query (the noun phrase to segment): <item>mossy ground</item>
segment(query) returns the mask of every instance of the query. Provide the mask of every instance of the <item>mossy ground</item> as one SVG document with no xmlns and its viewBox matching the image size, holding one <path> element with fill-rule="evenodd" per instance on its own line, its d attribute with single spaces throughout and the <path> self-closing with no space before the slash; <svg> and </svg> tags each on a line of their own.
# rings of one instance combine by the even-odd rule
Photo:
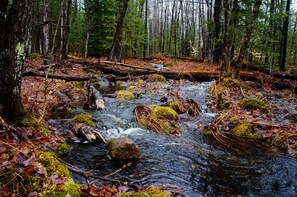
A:
<svg viewBox="0 0 297 197">
<path fill-rule="evenodd" d="M 22 171 L 15 171 L 13 168 L 9 169 L 8 168 L 0 171 L 0 185 L 2 189 L 4 188 L 9 191 L 10 195 L 22 196 L 26 196 L 30 193 L 34 192 L 38 194 L 38 196 L 65 196 L 68 194 L 74 196 L 82 196 L 81 186 L 79 184 L 75 184 L 68 169 L 59 161 L 53 153 L 47 152 L 41 153 L 36 153 L 41 155 L 35 160 Z M 61 179 L 61 182 L 56 182 Z"/>
<path fill-rule="evenodd" d="M 259 109 L 264 112 L 267 113 L 269 110 L 267 104 L 263 100 L 256 98 L 244 98 L 244 99 L 238 102 L 237 105 L 243 108 L 243 109 L 250 110 L 255 110 Z"/>
<path fill-rule="evenodd" d="M 50 135 L 51 133 L 51 131 L 42 124 L 43 123 L 35 118 L 35 117 L 28 115 L 24 117 L 22 121 L 22 125 L 26 127 L 27 128 L 34 130 L 38 130 L 39 131 L 43 134 L 46 135 Z"/>
</svg>

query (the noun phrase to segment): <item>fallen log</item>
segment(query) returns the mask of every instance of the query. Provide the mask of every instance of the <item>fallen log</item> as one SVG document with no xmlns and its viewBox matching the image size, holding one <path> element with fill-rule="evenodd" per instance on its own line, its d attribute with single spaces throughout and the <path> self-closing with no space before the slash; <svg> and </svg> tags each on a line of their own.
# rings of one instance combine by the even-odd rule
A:
<svg viewBox="0 0 297 197">
<path fill-rule="evenodd" d="M 252 81 L 260 84 L 267 83 L 273 85 L 271 86 L 279 90 L 289 89 L 293 91 L 296 95 L 297 93 L 297 82 L 284 79 L 280 79 L 261 73 L 257 72 L 259 73 L 242 72 L 240 78 L 243 80 L 248 81 Z"/>
<path fill-rule="evenodd" d="M 99 91 L 92 85 L 90 85 L 90 89 L 92 93 L 92 95 L 94 98 L 96 106 L 96 108 L 100 110 L 105 108 L 105 103 L 103 98 Z"/>
<path fill-rule="evenodd" d="M 293 80 L 297 80 L 297 75 L 291 74 L 286 73 L 278 71 L 272 71 L 268 68 L 264 66 L 252 64 L 244 64 L 244 66 L 246 69 L 247 70 L 258 71 L 266 74 L 279 79 L 286 79 Z"/>
<path fill-rule="evenodd" d="M 97 63 L 96 65 L 98 69 L 102 70 L 105 74 L 112 74 L 123 77 L 128 76 L 138 76 L 150 74 L 158 74 L 162 75 L 167 78 L 172 79 L 186 79 L 198 81 L 210 81 L 214 79 L 218 79 L 219 77 L 219 73 L 196 72 L 187 72 L 167 71 L 163 71 L 155 70 L 151 71 L 129 70 L 120 70 L 115 68 L 109 67 L 105 67 Z"/>
<path fill-rule="evenodd" d="M 87 81 L 93 78 L 90 76 L 74 76 L 62 74 L 57 74 L 45 73 L 34 71 L 26 71 L 24 72 L 23 73 L 23 77 L 30 76 L 46 77 L 50 78 L 63 80 L 68 81 Z"/>
<path fill-rule="evenodd" d="M 104 64 L 115 65 L 129 68 L 138 69 L 149 71 L 156 72 L 158 71 L 152 68 L 149 68 L 145 67 L 135 66 L 131 65 L 118 62 L 106 61 L 100 61 L 101 64 Z"/>
</svg>

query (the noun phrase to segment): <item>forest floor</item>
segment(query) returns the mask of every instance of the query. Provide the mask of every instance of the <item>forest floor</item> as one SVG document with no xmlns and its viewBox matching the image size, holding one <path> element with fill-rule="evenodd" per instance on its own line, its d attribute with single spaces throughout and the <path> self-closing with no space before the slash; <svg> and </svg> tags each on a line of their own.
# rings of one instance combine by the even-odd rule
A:
<svg viewBox="0 0 297 197">
<path fill-rule="evenodd" d="M 68 170 L 63 163 L 56 155 L 65 152 L 69 147 L 66 142 L 68 137 L 64 134 L 56 132 L 56 128 L 48 126 L 45 122 L 52 116 L 66 114 L 71 108 L 80 107 L 95 107 L 93 103 L 87 102 L 89 92 L 85 85 L 89 82 L 80 79 L 80 77 L 89 77 L 91 82 L 101 77 L 103 72 L 121 72 L 121 77 L 108 75 L 109 79 L 114 81 L 123 80 L 133 80 L 133 72 L 146 80 L 141 69 L 107 63 L 99 63 L 107 60 L 103 58 L 90 58 L 83 60 L 75 56 L 69 56 L 69 60 L 64 62 L 58 62 L 46 67 L 42 58 L 27 59 L 24 66 L 26 71 L 32 71 L 45 75 L 41 76 L 27 76 L 23 78 L 22 89 L 22 103 L 29 115 L 18 125 L 10 125 L 1 118 L 0 123 L 0 164 L 0 196 L 35 196 L 41 194 L 54 196 L 59 193 L 70 194 L 82 194 L 96 196 L 110 196 L 119 195 L 129 190 L 141 190 L 148 193 L 161 192 L 161 190 L 144 188 L 132 185 L 111 184 L 101 187 L 93 185 L 82 187 L 74 183 Z M 280 80 L 258 71 L 245 71 L 244 75 L 249 77 L 256 76 L 256 80 L 245 81 L 226 78 L 219 80 L 211 87 L 212 105 L 209 110 L 219 113 L 214 122 L 208 125 L 204 125 L 204 133 L 213 135 L 215 139 L 228 146 L 228 141 L 236 141 L 237 138 L 241 138 L 264 141 L 283 150 L 287 151 L 294 156 L 297 151 L 297 99 L 294 90 L 296 81 L 292 80 L 286 81 L 292 85 L 293 89 L 287 88 L 279 90 L 270 82 Z M 122 62 L 131 66 L 149 68 L 151 72 L 172 76 L 167 72 L 182 73 L 187 73 L 184 77 L 195 81 L 195 77 L 191 78 L 191 73 L 206 74 L 209 80 L 218 78 L 219 72 L 219 66 L 215 64 L 210 64 L 203 62 L 198 62 L 193 59 L 176 59 L 156 54 L 151 60 L 145 61 L 138 59 L 127 59 Z M 71 76 L 78 79 L 78 81 L 55 79 L 55 76 Z M 171 77 L 178 79 L 182 76 L 178 75 Z"/>
</svg>

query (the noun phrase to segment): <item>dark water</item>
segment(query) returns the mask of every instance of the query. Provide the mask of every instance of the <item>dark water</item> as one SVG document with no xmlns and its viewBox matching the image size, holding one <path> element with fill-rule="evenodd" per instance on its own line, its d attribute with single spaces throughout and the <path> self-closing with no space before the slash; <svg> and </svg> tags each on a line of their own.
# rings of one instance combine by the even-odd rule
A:
<svg viewBox="0 0 297 197">
<path fill-rule="evenodd" d="M 133 110 L 136 105 L 143 104 L 160 104 L 159 99 L 167 93 L 167 89 L 173 88 L 167 84 L 158 95 L 141 95 L 141 97 L 131 101 L 118 101 L 113 98 L 106 98 L 106 110 L 91 112 L 97 121 L 97 126 L 106 138 L 120 137 L 124 136 L 133 139 L 141 149 L 142 158 L 131 167 L 116 174 L 111 178 L 125 180 L 144 185 L 153 185 L 172 184 L 183 189 L 182 196 L 235 196 L 239 195 L 246 196 L 297 196 L 297 160 L 266 145 L 251 141 L 245 141 L 237 143 L 228 142 L 227 146 L 220 144 L 210 136 L 206 136 L 199 131 L 199 125 L 213 120 L 215 114 L 209 113 L 206 108 L 208 100 L 208 88 L 212 82 L 197 83 L 188 82 L 179 84 L 174 88 L 185 98 L 192 98 L 203 106 L 203 115 L 194 118 L 184 115 L 180 116 L 180 127 L 183 134 L 179 137 L 164 137 L 147 130 L 141 129 L 135 122 L 133 116 Z M 105 148 L 103 144 L 73 144 L 73 149 L 63 159 L 76 166 L 86 171 L 94 169 L 93 173 L 99 176 L 104 176 L 115 171 L 124 164 L 110 161 L 107 157 Z M 74 175 L 75 179 L 81 183 L 85 183 L 84 178 Z M 56 120 L 51 123 L 58 124 L 64 120 Z"/>
</svg>

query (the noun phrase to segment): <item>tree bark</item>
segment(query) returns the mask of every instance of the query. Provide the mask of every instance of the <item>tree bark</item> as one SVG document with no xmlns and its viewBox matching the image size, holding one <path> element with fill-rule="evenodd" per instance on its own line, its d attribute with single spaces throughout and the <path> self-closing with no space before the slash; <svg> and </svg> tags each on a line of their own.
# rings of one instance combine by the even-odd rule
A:
<svg viewBox="0 0 297 197">
<path fill-rule="evenodd" d="M 262 3 L 262 0 L 255 0 L 255 2 L 253 8 L 252 15 L 246 28 L 242 43 L 235 66 L 234 67 L 234 73 L 233 71 L 234 78 L 240 78 L 240 71 L 243 64 L 243 61 L 246 50 L 247 49 L 250 42 L 252 32 L 253 32 L 254 25 L 259 12 L 260 7 Z"/>
<path fill-rule="evenodd" d="M 280 70 L 285 71 L 286 56 L 287 52 L 287 44 L 288 34 L 289 18 L 290 6 L 291 0 L 287 0 L 286 8 L 286 12 L 285 19 L 283 23 L 282 36 L 281 48 L 280 55 Z"/>
<path fill-rule="evenodd" d="M 228 11 L 229 13 L 229 0 L 223 0 L 223 7 L 224 13 L 223 11 L 224 17 L 224 22 L 222 38 L 223 43 L 222 46 L 223 50 L 220 65 L 221 71 L 221 75 L 225 75 L 223 74 L 227 71 L 228 63 L 228 51 L 227 40 L 228 32 L 229 16 Z"/>
<path fill-rule="evenodd" d="M 221 6 L 222 0 L 215 0 L 214 15 L 214 17 L 213 15 L 215 25 L 214 32 L 215 43 L 216 43 L 213 50 L 213 62 L 218 63 L 219 63 L 221 54 L 222 53 L 221 42 L 219 41 L 220 35 L 221 23 L 220 19 L 221 13 Z"/>
<path fill-rule="evenodd" d="M 148 27 L 147 28 L 148 24 L 147 26 L 148 20 L 148 0 L 145 0 L 145 25 L 144 32 L 145 30 L 144 34 L 144 38 L 143 53 L 143 59 L 146 59 L 147 53 L 147 43 L 148 45 L 147 41 Z"/>
<path fill-rule="evenodd" d="M 14 120 L 23 115 L 23 109 L 20 97 L 22 76 L 23 68 L 23 64 L 30 41 L 30 34 L 32 25 L 32 21 L 33 1 L 29 0 L 18 1 L 14 0 L 15 1 L 2 0 L 0 3 L 0 64 L 0 116 L 1 116 L 9 120 Z"/>
<path fill-rule="evenodd" d="M 61 59 L 67 59 L 68 48 L 69 38 L 70 28 L 71 24 L 72 6 L 72 0 L 62 0 L 61 3 L 61 48 Z"/>
<path fill-rule="evenodd" d="M 116 31 L 115 34 L 113 42 L 108 59 L 109 61 L 113 61 L 115 57 L 119 57 L 120 50 L 120 46 L 122 30 L 123 26 L 124 20 L 128 6 L 129 2 L 129 0 L 123 0 L 123 4 L 121 9 L 117 23 Z"/>
<path fill-rule="evenodd" d="M 88 56 L 88 46 L 89 42 L 90 30 L 90 19 L 91 21 L 90 16 L 90 3 L 89 1 L 91 0 L 85 0 L 85 12 L 86 28 L 86 34 L 85 49 L 85 55 L 84 55 L 86 59 Z"/>
<path fill-rule="evenodd" d="M 45 22 L 48 21 L 48 0 L 43 0 L 43 24 L 44 22 L 43 29 L 43 54 L 46 56 L 48 56 L 49 52 L 49 24 Z"/>
</svg>

